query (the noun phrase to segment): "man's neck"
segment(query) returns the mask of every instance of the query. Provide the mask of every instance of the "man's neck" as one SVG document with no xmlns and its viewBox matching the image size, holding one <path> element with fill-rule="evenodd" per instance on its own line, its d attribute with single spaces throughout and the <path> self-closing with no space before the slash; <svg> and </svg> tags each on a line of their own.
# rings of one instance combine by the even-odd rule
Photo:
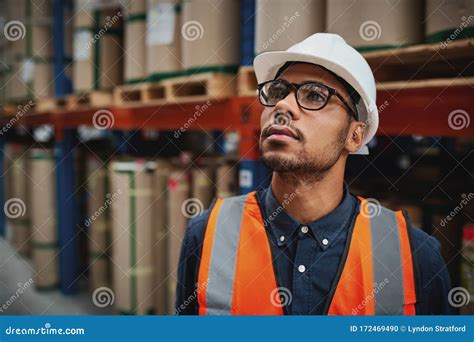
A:
<svg viewBox="0 0 474 342">
<path fill-rule="evenodd" d="M 343 196 L 343 175 L 337 173 L 336 170 L 330 170 L 335 172 L 329 172 L 315 182 L 309 182 L 302 180 L 298 182 L 291 175 L 274 172 L 272 177 L 271 188 L 276 199 L 284 208 L 287 213 L 296 220 L 304 224 L 308 224 L 324 216 L 332 211 L 341 203 Z M 290 182 L 288 177 L 292 177 Z"/>
</svg>

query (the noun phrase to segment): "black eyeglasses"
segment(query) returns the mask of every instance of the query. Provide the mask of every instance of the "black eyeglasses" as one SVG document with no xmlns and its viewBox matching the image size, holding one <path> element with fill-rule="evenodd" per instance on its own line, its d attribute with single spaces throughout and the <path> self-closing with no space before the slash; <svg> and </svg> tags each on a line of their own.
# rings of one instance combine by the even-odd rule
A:
<svg viewBox="0 0 474 342">
<path fill-rule="evenodd" d="M 285 80 L 279 79 L 275 80 L 272 80 L 262 83 L 257 86 L 259 99 L 262 105 L 269 107 L 273 107 L 281 100 L 287 97 L 293 89 L 296 91 L 296 99 L 299 106 L 308 110 L 321 110 L 326 106 L 333 95 L 336 95 L 353 117 L 357 119 L 357 114 L 344 99 L 337 90 L 324 84 L 312 81 L 307 81 L 300 84 L 291 83 Z"/>
</svg>

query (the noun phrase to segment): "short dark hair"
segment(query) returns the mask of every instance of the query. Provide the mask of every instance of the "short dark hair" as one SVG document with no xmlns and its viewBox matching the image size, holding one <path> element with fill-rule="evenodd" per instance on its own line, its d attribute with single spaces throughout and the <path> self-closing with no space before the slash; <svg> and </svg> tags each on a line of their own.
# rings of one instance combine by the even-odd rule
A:
<svg viewBox="0 0 474 342">
<path fill-rule="evenodd" d="M 348 93 L 350 97 L 351 101 L 354 105 L 354 107 L 357 117 L 359 114 L 357 111 L 357 105 L 360 101 L 361 97 L 357 91 L 346 81 L 341 77 L 332 71 L 320 65 L 312 63 L 307 62 L 291 61 L 287 61 L 283 66 L 279 68 L 274 78 L 276 79 L 289 67 L 296 64 L 307 64 L 319 67 L 327 71 L 333 75 L 344 87 Z"/>
</svg>

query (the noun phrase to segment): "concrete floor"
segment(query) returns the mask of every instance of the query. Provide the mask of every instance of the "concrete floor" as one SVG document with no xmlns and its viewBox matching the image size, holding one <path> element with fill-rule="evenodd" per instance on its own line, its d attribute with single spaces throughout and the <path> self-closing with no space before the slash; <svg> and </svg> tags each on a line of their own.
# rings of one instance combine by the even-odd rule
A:
<svg viewBox="0 0 474 342">
<path fill-rule="evenodd" d="M 0 239 L 0 315 L 108 315 L 113 313 L 110 308 L 98 308 L 92 303 L 91 294 L 86 290 L 75 296 L 65 296 L 61 294 L 59 290 L 48 292 L 39 292 L 35 290 L 34 283 L 30 284 L 30 279 L 32 279 L 34 273 L 30 260 L 24 258 L 17 254 L 10 244 L 4 239 Z M 20 294 L 17 292 L 20 285 L 25 290 Z"/>
</svg>

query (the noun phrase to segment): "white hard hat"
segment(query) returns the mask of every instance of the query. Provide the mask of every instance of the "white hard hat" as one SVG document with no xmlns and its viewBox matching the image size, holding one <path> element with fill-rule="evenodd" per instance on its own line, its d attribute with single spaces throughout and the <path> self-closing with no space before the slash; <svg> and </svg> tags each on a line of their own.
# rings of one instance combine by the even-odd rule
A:
<svg viewBox="0 0 474 342">
<path fill-rule="evenodd" d="M 378 112 L 376 104 L 376 89 L 374 77 L 369 65 L 362 55 L 356 50 L 345 42 L 343 38 L 337 34 L 323 33 L 317 33 L 308 37 L 302 41 L 292 46 L 285 51 L 275 51 L 265 52 L 255 57 L 254 62 L 254 67 L 258 84 L 274 79 L 279 69 L 287 62 L 305 62 L 319 65 L 334 73 L 343 79 L 356 90 L 361 97 L 361 101 L 356 105 L 359 118 L 359 121 L 365 122 L 367 126 L 366 133 L 363 142 L 363 147 L 355 154 L 367 154 L 368 152 L 366 145 L 374 136 L 378 127 Z"/>
</svg>

